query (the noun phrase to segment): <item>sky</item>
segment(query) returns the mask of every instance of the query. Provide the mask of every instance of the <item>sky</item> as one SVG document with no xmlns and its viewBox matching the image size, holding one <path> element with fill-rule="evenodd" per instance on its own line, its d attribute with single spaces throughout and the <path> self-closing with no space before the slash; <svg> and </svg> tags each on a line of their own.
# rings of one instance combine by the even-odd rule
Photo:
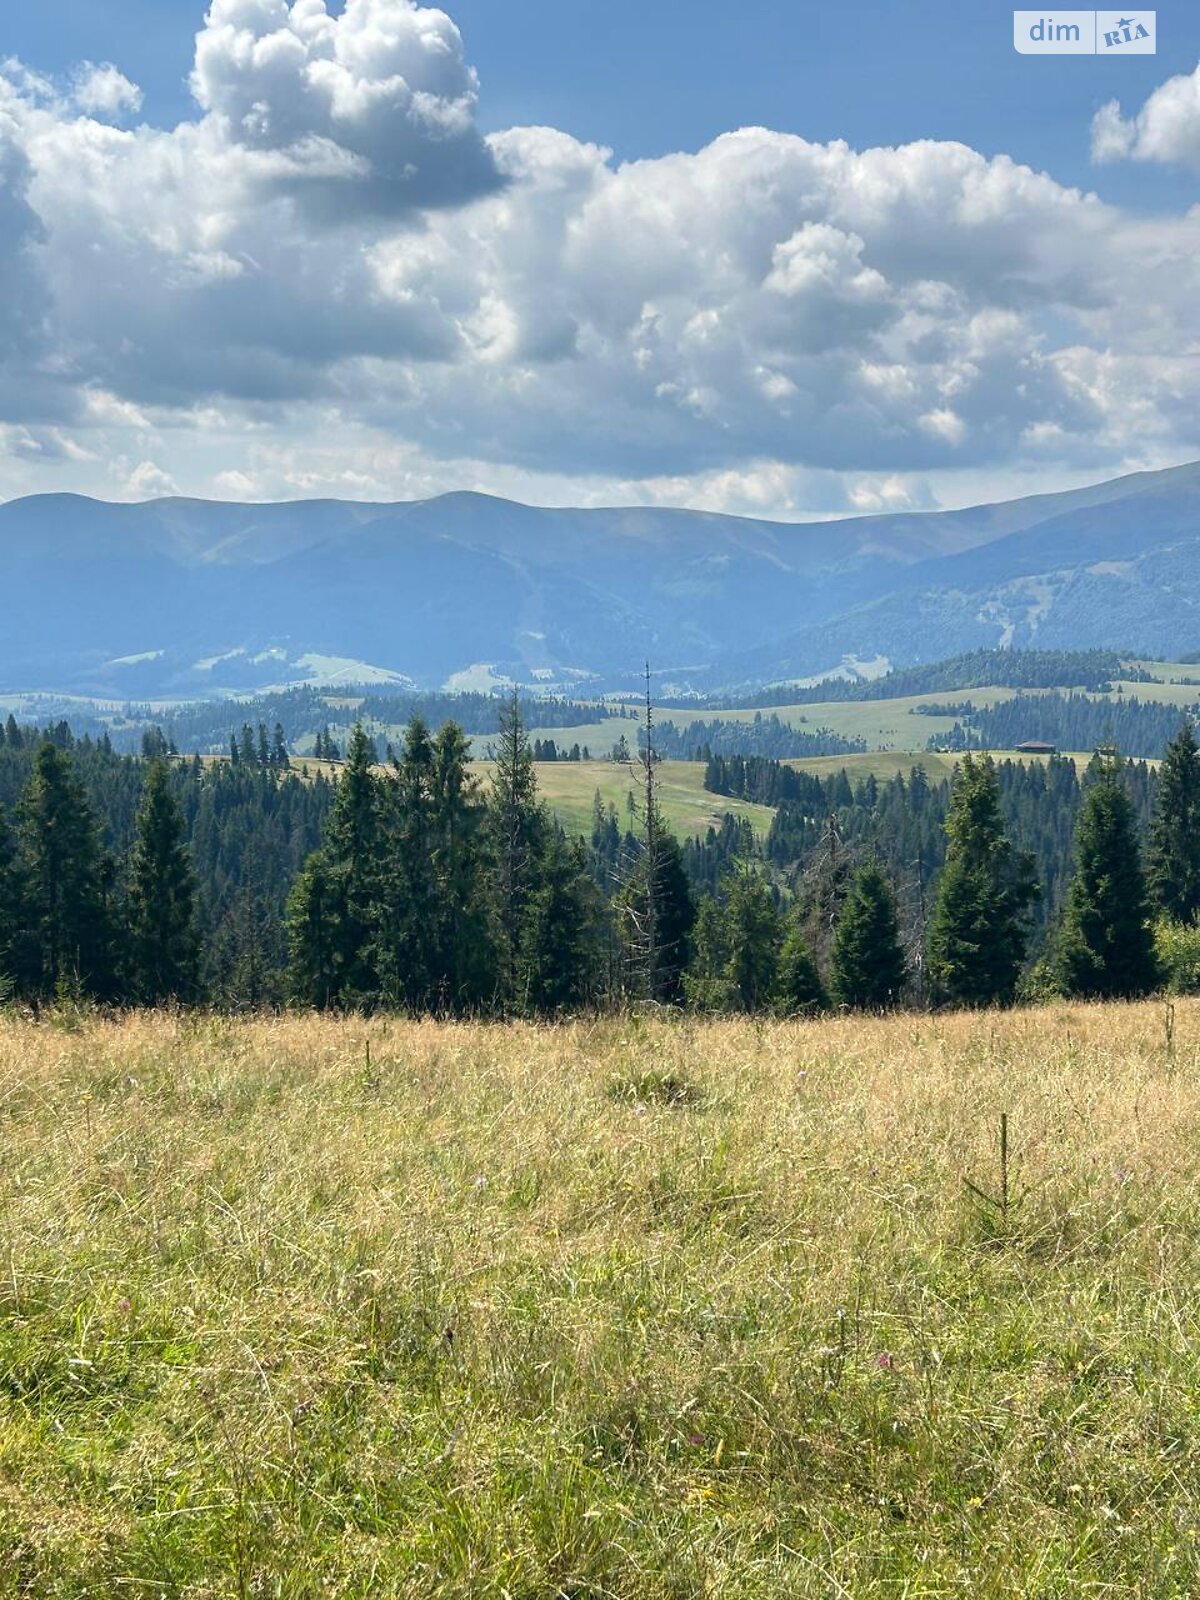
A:
<svg viewBox="0 0 1200 1600">
<path fill-rule="evenodd" d="M 41 0 L 0 22 L 0 499 L 62 489 L 127 500 L 176 493 L 238 499 L 407 499 L 466 487 L 540 503 L 667 503 L 784 519 L 954 505 L 1088 482 L 1200 456 L 1200 7 L 1158 9 L 1156 55 L 1031 57 L 1013 51 L 1011 10 L 989 3 L 710 4 L 461 0 L 446 12 L 388 0 Z"/>
</svg>

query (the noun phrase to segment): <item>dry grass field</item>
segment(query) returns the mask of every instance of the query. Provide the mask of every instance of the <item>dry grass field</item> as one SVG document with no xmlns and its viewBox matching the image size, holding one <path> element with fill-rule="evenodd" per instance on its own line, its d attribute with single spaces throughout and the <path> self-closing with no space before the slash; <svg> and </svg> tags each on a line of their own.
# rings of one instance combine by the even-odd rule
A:
<svg viewBox="0 0 1200 1600">
<path fill-rule="evenodd" d="M 696 1600 L 706 1597 L 1189 1597 L 1200 1586 L 1200 1007 L 1183 1003 L 801 1024 L 618 1019 L 543 1027 L 289 1018 L 0 1019 L 0 1594 L 38 1596 L 364 1596 Z M 996 1130 L 1009 1116 L 1008 1206 L 1001 1205 Z"/>
</svg>

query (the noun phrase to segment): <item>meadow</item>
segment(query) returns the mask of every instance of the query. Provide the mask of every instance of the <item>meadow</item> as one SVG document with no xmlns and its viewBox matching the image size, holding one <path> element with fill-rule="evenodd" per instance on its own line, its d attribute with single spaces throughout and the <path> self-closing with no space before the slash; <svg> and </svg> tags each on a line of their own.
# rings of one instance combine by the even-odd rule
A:
<svg viewBox="0 0 1200 1600">
<path fill-rule="evenodd" d="M 621 1017 L 542 1026 L 291 1017 L 240 1020 L 148 1014 L 106 1021 L 66 1010 L 41 1023 L 0 1012 L 0 1594 L 33 1596 L 364 1596 L 696 1600 L 702 1597 L 1193 1596 L 1200 1581 L 1200 1003 L 796 1023 Z"/>
</svg>

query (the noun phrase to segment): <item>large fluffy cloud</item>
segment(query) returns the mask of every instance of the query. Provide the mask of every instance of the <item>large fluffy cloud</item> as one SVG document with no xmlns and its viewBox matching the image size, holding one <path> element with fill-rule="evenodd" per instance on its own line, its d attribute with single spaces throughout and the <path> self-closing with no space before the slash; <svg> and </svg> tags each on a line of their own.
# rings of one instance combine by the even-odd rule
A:
<svg viewBox="0 0 1200 1600">
<path fill-rule="evenodd" d="M 341 16 L 331 15 L 322 0 L 214 0 L 198 40 L 191 86 L 199 105 L 219 122 L 222 136 L 238 147 L 278 155 L 274 180 L 307 203 L 339 215 L 350 208 L 389 213 L 465 199 L 495 186 L 497 174 L 473 121 L 478 87 L 475 72 L 465 63 L 460 33 L 445 13 L 404 0 L 348 0 Z"/>
<path fill-rule="evenodd" d="M 1194 73 L 1174 76 L 1155 89 L 1139 112 L 1126 118 L 1118 101 L 1110 101 L 1096 113 L 1092 126 L 1092 149 L 1095 160 L 1106 161 L 1125 158 L 1200 166 L 1200 69 L 1199 65 Z"/>
<path fill-rule="evenodd" d="M 86 68 L 61 87 L 10 66 L 0 90 L 0 338 L 0 491 L 66 482 L 134 494 L 171 481 L 192 492 L 405 494 L 461 484 L 552 498 L 673 498 L 770 514 L 928 503 L 931 482 L 979 483 L 1006 470 L 1067 476 L 1171 459 L 1194 449 L 1200 385 L 1194 356 L 1200 217 L 1139 220 L 1006 159 L 947 142 L 862 151 L 753 128 L 726 135 L 700 151 L 617 165 L 606 150 L 547 128 L 520 128 L 482 139 L 473 121 L 477 84 L 452 21 L 409 0 L 350 0 L 336 17 L 318 0 L 215 0 L 196 43 L 197 118 L 171 130 L 121 126 L 138 93 L 115 68 Z"/>
</svg>

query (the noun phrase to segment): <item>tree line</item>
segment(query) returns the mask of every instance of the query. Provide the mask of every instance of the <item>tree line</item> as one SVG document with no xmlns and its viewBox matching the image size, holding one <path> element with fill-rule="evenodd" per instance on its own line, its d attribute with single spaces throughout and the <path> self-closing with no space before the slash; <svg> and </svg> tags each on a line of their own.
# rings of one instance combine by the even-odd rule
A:
<svg viewBox="0 0 1200 1600">
<path fill-rule="evenodd" d="M 1131 756 L 1152 758 L 1158 756 L 1179 725 L 1180 708 L 1126 694 L 1098 700 L 1085 695 L 1056 693 L 1005 700 L 991 707 L 957 707 L 959 719 L 948 733 L 931 736 L 929 748 L 964 749 L 1011 749 L 1024 740 L 1037 739 L 1067 750 L 1089 750 L 1112 743 Z M 934 704 L 917 709 L 932 714 L 941 714 L 941 709 Z"/>
<path fill-rule="evenodd" d="M 1116 651 L 1102 649 L 1070 650 L 984 648 L 939 661 L 894 668 L 876 678 L 833 677 L 802 685 L 783 683 L 711 704 L 732 708 L 816 703 L 873 701 L 986 687 L 1008 687 L 1020 689 L 1051 689 L 1068 686 L 1107 694 L 1116 680 L 1151 681 L 1151 674 L 1144 668 L 1122 658 Z"/>
<path fill-rule="evenodd" d="M 655 733 L 655 748 L 660 758 L 709 762 L 713 755 L 734 754 L 780 759 L 846 755 L 866 752 L 867 746 L 864 739 L 841 735 L 826 727 L 815 728 L 797 727 L 773 714 L 756 713 L 751 722 L 729 719 L 696 719 L 681 726 L 672 721 L 660 722 Z M 644 742 L 644 732 L 638 738 Z"/>
<path fill-rule="evenodd" d="M 249 762 L 121 757 L 64 729 L 7 731 L 0 755 L 0 986 L 10 998 L 38 1005 L 75 996 L 119 1004 L 227 1002 L 460 1014 L 547 1015 L 637 1001 L 802 1015 L 833 1005 L 873 1010 L 905 1004 L 1002 1005 L 1034 993 L 1131 996 L 1148 992 L 1163 978 L 1154 929 L 1193 930 L 1200 912 L 1200 753 L 1189 725 L 1170 742 L 1158 781 L 1110 751 L 1099 753 L 1080 782 L 1069 762 L 1012 771 L 968 752 L 950 787 L 930 785 L 921 769 L 888 785 L 774 772 L 765 763 L 713 764 L 713 781 L 782 797 L 778 814 L 807 835 L 791 860 L 736 818 L 681 846 L 661 816 L 653 734 L 633 760 L 638 802 L 626 828 L 597 797 L 590 839 L 569 839 L 539 796 L 529 735 L 516 699 L 504 705 L 487 785 L 473 772 L 467 735 L 451 722 L 434 733 L 417 717 L 385 769 L 365 729 L 353 730 L 339 780 L 304 780 L 269 756 Z M 1044 940 L 1036 942 L 1036 909 L 1048 896 L 1036 853 L 1024 847 L 1012 822 L 1037 781 L 1047 818 L 1070 816 L 1070 868 L 1062 868 Z M 894 864 L 910 848 L 933 857 L 932 827 L 940 834 L 941 864 L 905 890 Z M 877 822 L 856 836 L 853 818 Z"/>
</svg>

